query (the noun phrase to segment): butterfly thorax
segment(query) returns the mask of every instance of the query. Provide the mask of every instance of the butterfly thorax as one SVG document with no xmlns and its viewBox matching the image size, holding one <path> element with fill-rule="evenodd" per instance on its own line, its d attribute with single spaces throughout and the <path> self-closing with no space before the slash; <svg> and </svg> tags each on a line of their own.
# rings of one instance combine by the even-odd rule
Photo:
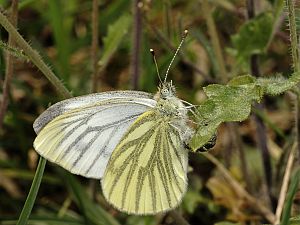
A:
<svg viewBox="0 0 300 225">
<path fill-rule="evenodd" d="M 169 117 L 176 117 L 181 118 L 185 120 L 187 117 L 187 111 L 184 105 L 176 95 L 176 90 L 174 86 L 173 87 L 172 82 L 165 82 L 159 86 L 159 89 L 154 98 L 157 102 L 156 108 L 160 113 Z"/>
<path fill-rule="evenodd" d="M 161 84 L 157 93 L 154 98 L 157 102 L 155 109 L 160 115 L 164 117 L 164 121 L 168 121 L 167 123 L 177 130 L 179 133 L 182 141 L 187 141 L 193 135 L 193 131 L 188 124 L 188 111 L 180 99 L 176 96 L 176 92 L 175 88 L 172 84 L 172 82 L 168 82 L 170 83 L 165 83 Z"/>
</svg>

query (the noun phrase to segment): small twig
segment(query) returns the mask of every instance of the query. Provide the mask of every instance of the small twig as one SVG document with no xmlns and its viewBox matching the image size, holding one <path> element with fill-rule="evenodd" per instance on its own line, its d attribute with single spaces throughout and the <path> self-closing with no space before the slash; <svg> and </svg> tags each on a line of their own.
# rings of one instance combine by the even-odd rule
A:
<svg viewBox="0 0 300 225">
<path fill-rule="evenodd" d="M 246 200 L 249 205 L 251 205 L 253 209 L 263 216 L 272 224 L 275 220 L 275 215 L 268 208 L 263 205 L 264 204 L 249 194 L 235 179 L 231 176 L 229 172 L 214 156 L 209 153 L 203 153 L 205 154 L 201 154 L 204 156 L 214 164 L 223 175 L 224 177 L 227 181 L 232 187 L 238 195 Z"/>
<path fill-rule="evenodd" d="M 0 40 L 0 48 L 1 48 L 6 51 L 7 54 L 11 54 L 11 55 L 16 57 L 22 60 L 26 60 L 29 61 L 29 58 L 24 54 L 22 50 L 19 49 L 14 46 L 9 45 L 9 44 L 4 42 Z"/>
<path fill-rule="evenodd" d="M 133 13 L 134 17 L 133 28 L 133 41 L 132 48 L 133 46 L 132 52 L 131 63 L 132 83 L 133 89 L 138 89 L 138 85 L 140 73 L 139 69 L 140 65 L 140 59 L 139 61 L 140 55 L 140 49 L 141 39 L 142 25 L 141 21 L 142 17 L 141 18 L 140 0 L 133 0 Z"/>
<path fill-rule="evenodd" d="M 98 8 L 98 0 L 93 0 L 92 15 L 92 44 L 91 49 L 92 65 L 93 69 L 92 82 L 92 92 L 97 92 L 98 80 L 98 64 L 97 66 L 98 60 L 97 54 L 98 52 L 98 28 L 98 23 L 99 25 L 98 18 L 99 11 Z"/>
<path fill-rule="evenodd" d="M 5 15 L 1 12 L 0 13 L 0 24 L 4 27 L 15 42 L 20 48 L 24 50 L 24 52 L 30 59 L 40 70 L 47 78 L 53 85 L 55 87 L 59 94 L 65 98 L 69 98 L 72 97 L 68 90 L 65 87 L 62 83 L 55 75 L 50 69 L 43 61 L 40 55 L 33 49 L 30 46 L 18 32 L 15 28 L 8 20 Z"/>
<path fill-rule="evenodd" d="M 98 37 L 99 34 L 98 29 L 99 22 L 98 18 L 99 12 L 99 4 L 98 0 L 93 0 L 92 11 L 92 40 L 91 51 L 92 71 L 92 92 L 94 93 L 98 91 L 98 71 L 99 73 L 98 66 L 98 49 L 99 51 L 98 44 L 99 44 Z M 89 181 L 89 188 L 91 196 L 91 197 L 95 202 L 96 200 L 96 187 L 98 183 L 96 180 L 93 179 Z"/>
<path fill-rule="evenodd" d="M 2 129 L 4 117 L 7 110 L 9 93 L 10 87 L 11 82 L 14 70 L 14 58 L 11 54 L 7 53 L 6 56 L 6 68 L 5 77 L 3 85 L 3 94 L 1 103 L 0 108 L 0 130 Z M 13 26 L 17 26 L 18 12 L 18 2 L 17 0 L 13 0 L 12 2 L 11 9 L 11 14 L 10 19 Z M 14 43 L 12 35 L 9 35 L 8 46 L 14 47 Z"/>
<path fill-rule="evenodd" d="M 214 20 L 212 16 L 211 8 L 209 3 L 208 0 L 203 0 L 202 3 L 202 11 L 206 20 L 207 25 L 209 34 L 212 42 L 212 46 L 214 50 L 216 57 L 217 63 L 218 61 L 220 80 L 224 83 L 226 83 L 228 80 L 228 74 L 226 70 L 225 62 L 221 48 L 219 39 L 216 27 Z"/>
<path fill-rule="evenodd" d="M 292 168 L 295 156 L 295 154 L 297 147 L 297 143 L 295 142 L 290 152 L 287 163 L 286 168 L 284 175 L 282 184 L 280 192 L 277 206 L 275 215 L 276 219 L 275 220 L 274 225 L 280 224 L 280 220 L 284 205 L 285 199 L 287 194 L 288 186 L 290 179 Z"/>
</svg>

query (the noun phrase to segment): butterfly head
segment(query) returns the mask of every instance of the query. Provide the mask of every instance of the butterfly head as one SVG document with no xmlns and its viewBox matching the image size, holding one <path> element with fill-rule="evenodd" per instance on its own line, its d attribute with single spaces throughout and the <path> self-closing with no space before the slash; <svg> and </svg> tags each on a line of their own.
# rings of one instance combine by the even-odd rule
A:
<svg viewBox="0 0 300 225">
<path fill-rule="evenodd" d="M 162 99 L 167 99 L 171 97 L 174 97 L 176 95 L 176 91 L 175 87 L 172 83 L 172 81 L 168 82 L 165 82 L 160 84 L 159 89 L 159 94 Z"/>
</svg>

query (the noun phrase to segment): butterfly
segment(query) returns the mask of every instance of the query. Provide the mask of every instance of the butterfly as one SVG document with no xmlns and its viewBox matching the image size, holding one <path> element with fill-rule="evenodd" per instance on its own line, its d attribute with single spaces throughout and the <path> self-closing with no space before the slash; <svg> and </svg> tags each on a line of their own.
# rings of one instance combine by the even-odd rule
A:
<svg viewBox="0 0 300 225">
<path fill-rule="evenodd" d="M 160 81 L 158 92 L 154 95 L 139 91 L 115 91 L 92 94 L 68 99 L 54 104 L 41 114 L 35 121 L 33 126 L 37 136 L 33 144 L 36 151 L 48 160 L 61 166 L 72 173 L 91 178 L 100 179 L 104 196 L 110 204 L 121 211 L 131 214 L 154 214 L 172 209 L 179 205 L 187 189 L 188 150 L 184 147 L 193 134 L 193 129 L 190 125 L 188 115 L 189 107 L 184 104 L 186 102 L 177 98 L 174 84 L 166 81 L 169 65 L 164 81 Z M 170 64 L 174 59 L 183 41 L 182 40 Z M 157 64 L 154 58 L 157 69 Z"/>
</svg>

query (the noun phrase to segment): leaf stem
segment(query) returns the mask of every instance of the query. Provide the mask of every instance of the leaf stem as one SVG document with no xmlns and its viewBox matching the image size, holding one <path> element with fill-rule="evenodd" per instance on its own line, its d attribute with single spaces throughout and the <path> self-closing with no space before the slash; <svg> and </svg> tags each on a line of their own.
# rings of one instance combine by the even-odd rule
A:
<svg viewBox="0 0 300 225">
<path fill-rule="evenodd" d="M 42 72 L 53 85 L 61 96 L 65 97 L 63 98 L 68 98 L 72 97 L 72 96 L 62 83 L 55 75 L 50 69 L 43 61 L 40 55 L 33 49 L 30 46 L 18 32 L 14 26 L 9 22 L 5 15 L 1 12 L 0 13 L 0 24 L 6 29 L 9 34 L 20 48 L 24 50 L 24 52 L 30 59 Z"/>
</svg>

